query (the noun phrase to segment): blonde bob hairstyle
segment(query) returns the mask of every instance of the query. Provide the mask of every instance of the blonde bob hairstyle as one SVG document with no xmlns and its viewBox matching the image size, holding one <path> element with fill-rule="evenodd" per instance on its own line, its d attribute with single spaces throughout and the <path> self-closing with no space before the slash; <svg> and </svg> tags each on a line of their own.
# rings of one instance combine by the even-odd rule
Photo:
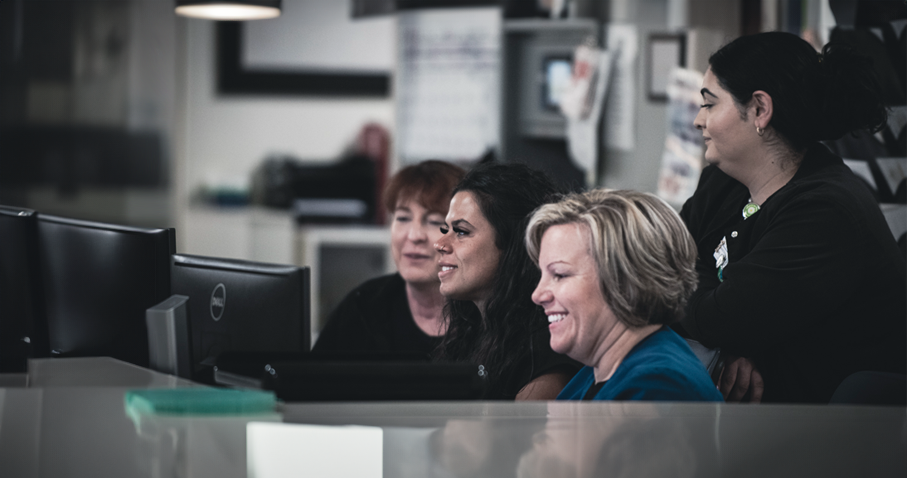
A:
<svg viewBox="0 0 907 478">
<path fill-rule="evenodd" d="M 640 327 L 653 324 L 670 324 L 681 319 L 688 299 L 698 285 L 695 264 L 697 251 L 694 241 L 677 213 L 664 201 L 651 194 L 627 190 L 596 189 L 588 192 L 571 194 L 556 203 L 543 205 L 534 212 L 528 224 L 525 240 L 528 253 L 537 266 L 543 234 L 552 226 L 575 223 L 583 225 L 589 236 L 590 254 L 596 263 L 600 288 L 606 301 L 617 318 L 630 327 Z"/>
</svg>

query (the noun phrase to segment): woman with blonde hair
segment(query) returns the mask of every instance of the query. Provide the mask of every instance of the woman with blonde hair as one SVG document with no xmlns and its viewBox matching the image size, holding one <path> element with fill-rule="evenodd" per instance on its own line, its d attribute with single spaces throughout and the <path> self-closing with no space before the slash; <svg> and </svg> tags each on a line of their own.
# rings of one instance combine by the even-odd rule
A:
<svg viewBox="0 0 907 478">
<path fill-rule="evenodd" d="M 534 302 L 543 307 L 548 318 L 551 348 L 585 365 L 558 395 L 559 399 L 614 400 L 721 401 L 721 397 L 702 364 L 683 339 L 667 326 L 680 319 L 689 296 L 697 285 L 695 244 L 675 211 L 654 195 L 632 191 L 599 190 L 569 195 L 559 202 L 539 207 L 529 221 L 525 241 L 530 257 L 541 268 L 541 279 L 531 298 Z"/>
</svg>

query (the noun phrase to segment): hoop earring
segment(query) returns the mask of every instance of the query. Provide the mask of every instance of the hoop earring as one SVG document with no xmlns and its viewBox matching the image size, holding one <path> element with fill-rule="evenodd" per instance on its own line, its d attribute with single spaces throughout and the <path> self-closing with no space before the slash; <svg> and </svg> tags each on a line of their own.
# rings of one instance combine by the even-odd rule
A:
<svg viewBox="0 0 907 478">
<path fill-rule="evenodd" d="M 764 129 L 760 127 L 757 126 L 756 129 L 756 131 L 759 136 L 763 136 L 764 132 Z"/>
</svg>

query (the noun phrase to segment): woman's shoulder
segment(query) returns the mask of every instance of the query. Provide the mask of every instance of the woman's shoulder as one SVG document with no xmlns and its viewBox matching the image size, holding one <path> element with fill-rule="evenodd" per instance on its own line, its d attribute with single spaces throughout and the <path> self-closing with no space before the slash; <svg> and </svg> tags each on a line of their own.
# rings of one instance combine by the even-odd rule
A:
<svg viewBox="0 0 907 478">
<path fill-rule="evenodd" d="M 648 338 L 630 353 L 609 381 L 616 399 L 627 400 L 670 400 L 721 401 L 721 397 L 711 380 L 705 368 L 682 338 L 670 329 L 664 328 Z"/>
<path fill-rule="evenodd" d="M 770 215 L 779 214 L 791 208 L 808 208 L 821 215 L 824 210 L 837 221 L 855 223 L 848 227 L 868 227 L 863 224 L 868 221 L 883 224 L 881 212 L 877 201 L 868 186 L 845 165 L 841 159 L 821 144 L 815 144 L 808 152 L 795 177 L 770 200 L 773 204 L 765 209 Z"/>
<path fill-rule="evenodd" d="M 400 293 L 405 291 L 405 283 L 399 273 L 390 274 L 370 279 L 364 282 L 351 291 L 347 298 L 351 298 L 360 302 L 365 301 L 370 301 L 378 299 L 385 298 L 396 293 Z"/>
<path fill-rule="evenodd" d="M 694 368 L 702 367 L 701 363 L 689 347 L 684 339 L 668 327 L 663 327 L 638 344 L 631 351 L 623 360 L 623 364 L 628 365 L 630 369 L 640 371 L 649 368 L 661 368 L 665 366 L 684 368 Z"/>
<path fill-rule="evenodd" d="M 405 301 L 405 283 L 398 273 L 367 280 L 351 291 L 332 311 L 313 349 L 316 352 L 365 351 L 375 350 L 376 342 L 385 341 L 393 303 L 397 301 Z"/>
</svg>

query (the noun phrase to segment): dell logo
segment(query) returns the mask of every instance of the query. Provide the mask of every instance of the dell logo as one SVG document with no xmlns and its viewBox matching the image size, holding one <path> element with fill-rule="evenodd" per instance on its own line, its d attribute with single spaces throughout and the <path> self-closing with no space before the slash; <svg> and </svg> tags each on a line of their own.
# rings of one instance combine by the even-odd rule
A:
<svg viewBox="0 0 907 478">
<path fill-rule="evenodd" d="M 221 317 L 224 311 L 226 299 L 226 292 L 224 284 L 220 283 L 214 288 L 211 296 L 210 305 L 210 312 L 213 320 L 218 321 Z"/>
</svg>

